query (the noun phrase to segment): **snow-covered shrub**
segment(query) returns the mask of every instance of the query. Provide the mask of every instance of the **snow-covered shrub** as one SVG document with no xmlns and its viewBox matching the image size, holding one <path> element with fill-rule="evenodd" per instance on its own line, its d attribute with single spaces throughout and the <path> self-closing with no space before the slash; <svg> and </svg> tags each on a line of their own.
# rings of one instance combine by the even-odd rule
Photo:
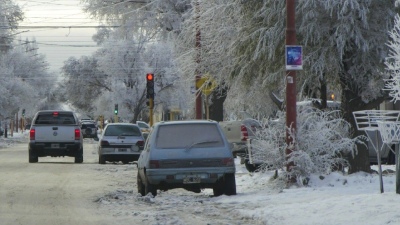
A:
<svg viewBox="0 0 400 225">
<path fill-rule="evenodd" d="M 297 115 L 297 131 L 296 135 L 291 134 L 294 139 L 295 150 L 288 156 L 290 160 L 286 161 L 285 151 L 287 147 L 285 140 L 286 133 L 285 126 L 285 114 L 280 114 L 278 119 L 268 122 L 263 130 L 257 131 L 257 146 L 251 146 L 258 148 L 258 153 L 252 156 L 264 163 L 267 168 L 281 169 L 285 167 L 289 161 L 295 163 L 290 171 L 285 171 L 285 176 L 296 177 L 299 184 L 311 174 L 318 174 L 322 175 L 327 174 L 334 170 L 348 166 L 348 162 L 346 157 L 351 157 L 356 149 L 356 144 L 364 137 L 351 138 L 350 129 L 350 124 L 341 117 L 339 111 L 324 111 L 311 107 L 302 109 Z"/>
</svg>

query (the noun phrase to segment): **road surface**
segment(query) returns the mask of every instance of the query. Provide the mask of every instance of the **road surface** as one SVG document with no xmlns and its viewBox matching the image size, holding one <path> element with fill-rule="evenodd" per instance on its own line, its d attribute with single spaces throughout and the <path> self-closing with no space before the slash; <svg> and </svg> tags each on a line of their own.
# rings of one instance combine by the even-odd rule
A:
<svg viewBox="0 0 400 225">
<path fill-rule="evenodd" d="M 232 210 L 238 206 L 225 205 L 218 202 L 211 196 L 212 190 L 197 194 L 180 189 L 160 193 L 155 199 L 148 196 L 143 197 L 137 194 L 136 183 L 136 165 L 111 164 L 99 165 L 96 148 L 97 142 L 90 140 L 85 140 L 84 149 L 84 164 L 75 164 L 73 157 L 57 158 L 45 157 L 39 158 L 39 163 L 28 163 L 27 143 L 17 144 L 11 147 L 0 149 L 0 225 L 80 225 L 155 224 L 197 224 L 201 225 L 238 224 L 264 224 L 242 216 Z"/>
</svg>

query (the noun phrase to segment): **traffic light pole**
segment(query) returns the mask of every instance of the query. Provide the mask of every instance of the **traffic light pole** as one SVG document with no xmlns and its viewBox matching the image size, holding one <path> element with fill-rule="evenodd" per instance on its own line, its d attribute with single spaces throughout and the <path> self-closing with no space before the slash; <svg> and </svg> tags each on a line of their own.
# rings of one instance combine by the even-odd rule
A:
<svg viewBox="0 0 400 225">
<path fill-rule="evenodd" d="M 286 131 L 286 142 L 287 146 L 286 151 L 286 159 L 290 161 L 289 157 L 292 152 L 295 151 L 294 145 L 294 141 L 291 136 L 296 134 L 296 101 L 296 71 L 292 70 L 288 70 L 286 77 L 286 127 L 290 129 L 290 131 Z M 296 0 L 286 0 L 287 20 L 286 34 L 286 45 L 295 45 L 296 43 L 295 13 L 295 4 Z M 287 171 L 290 172 L 295 163 L 291 162 L 287 164 Z M 293 181 L 293 177 L 291 177 L 289 182 Z"/>
<path fill-rule="evenodd" d="M 152 126 L 154 122 L 153 119 L 153 114 L 154 102 L 153 98 L 149 98 L 149 123 L 150 127 Z"/>
</svg>

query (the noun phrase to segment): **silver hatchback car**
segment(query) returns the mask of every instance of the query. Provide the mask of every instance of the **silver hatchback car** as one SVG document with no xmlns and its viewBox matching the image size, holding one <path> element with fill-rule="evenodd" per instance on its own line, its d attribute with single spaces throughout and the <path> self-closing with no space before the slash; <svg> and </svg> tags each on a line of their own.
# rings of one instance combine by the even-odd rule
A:
<svg viewBox="0 0 400 225">
<path fill-rule="evenodd" d="M 176 121 L 160 122 L 154 125 L 146 141 L 146 143 L 138 161 L 138 170 L 137 181 L 138 191 L 143 196 L 149 193 L 156 197 L 158 189 L 164 191 L 175 188 L 183 188 L 189 191 L 199 193 L 201 189 L 209 188 L 213 189 L 214 196 L 218 196 L 223 194 L 230 195 L 236 195 L 235 167 L 234 160 L 230 147 L 218 123 L 214 121 L 202 120 L 193 120 L 191 121 Z"/>
<path fill-rule="evenodd" d="M 110 123 L 112 124 L 107 124 L 103 132 L 98 146 L 99 164 L 105 164 L 106 161 L 115 162 L 122 161 L 122 163 L 126 164 L 130 162 L 135 161 L 139 158 L 140 152 L 143 148 L 144 143 L 144 139 L 142 133 L 140 129 L 136 124 L 126 123 Z"/>
</svg>

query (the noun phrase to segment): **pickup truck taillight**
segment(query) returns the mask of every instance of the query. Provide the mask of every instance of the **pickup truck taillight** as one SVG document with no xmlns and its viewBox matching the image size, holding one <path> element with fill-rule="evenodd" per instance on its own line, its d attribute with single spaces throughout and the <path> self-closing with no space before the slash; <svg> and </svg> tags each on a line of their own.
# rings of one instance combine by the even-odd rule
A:
<svg viewBox="0 0 400 225">
<path fill-rule="evenodd" d="M 79 129 L 75 129 L 75 140 L 80 140 L 81 132 L 81 130 Z"/>
<path fill-rule="evenodd" d="M 247 129 L 245 125 L 241 125 L 241 140 L 243 141 L 247 141 L 248 137 L 248 133 Z"/>
<path fill-rule="evenodd" d="M 35 129 L 30 129 L 30 140 L 35 140 Z"/>
</svg>

